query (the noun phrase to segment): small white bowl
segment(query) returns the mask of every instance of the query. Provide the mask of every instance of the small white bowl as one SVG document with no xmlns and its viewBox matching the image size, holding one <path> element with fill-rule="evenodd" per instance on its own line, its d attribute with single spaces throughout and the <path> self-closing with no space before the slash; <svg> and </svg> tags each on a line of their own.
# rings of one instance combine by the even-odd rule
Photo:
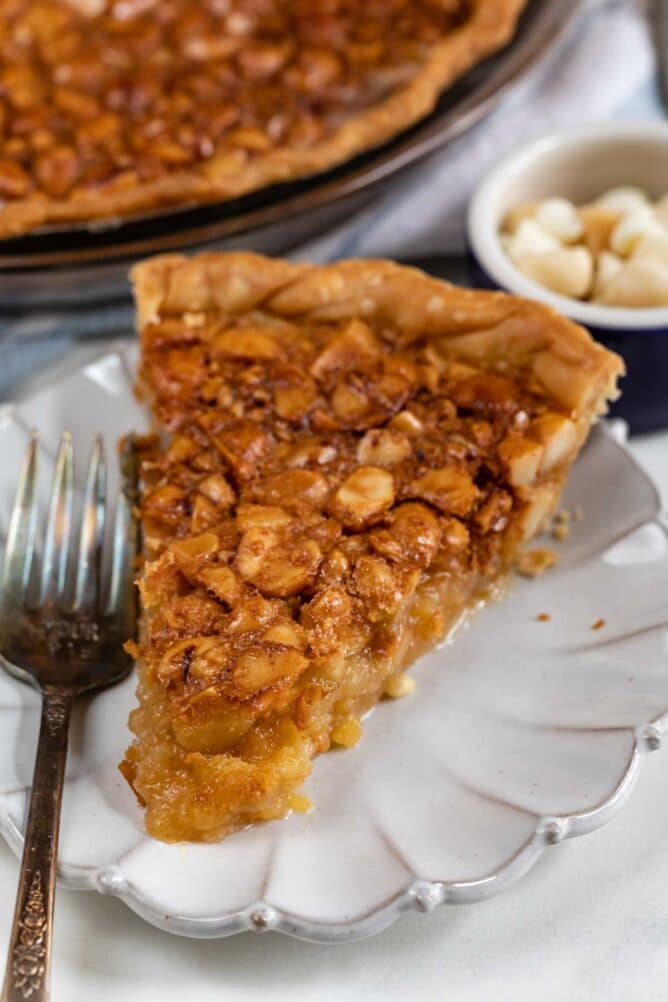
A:
<svg viewBox="0 0 668 1002">
<path fill-rule="evenodd" d="M 668 307 L 632 308 L 613 307 L 579 301 L 552 292 L 521 273 L 509 259 L 500 242 L 499 228 L 508 210 L 522 203 L 551 196 L 563 196 L 578 204 L 591 201 L 612 187 L 632 185 L 641 188 L 653 199 L 668 193 L 668 125 L 656 123 L 611 123 L 576 128 L 547 136 L 520 149 L 497 165 L 484 179 L 470 202 L 468 216 L 468 241 L 475 263 L 492 285 L 522 296 L 543 301 L 577 322 L 600 331 L 655 331 L 668 328 Z"/>
</svg>

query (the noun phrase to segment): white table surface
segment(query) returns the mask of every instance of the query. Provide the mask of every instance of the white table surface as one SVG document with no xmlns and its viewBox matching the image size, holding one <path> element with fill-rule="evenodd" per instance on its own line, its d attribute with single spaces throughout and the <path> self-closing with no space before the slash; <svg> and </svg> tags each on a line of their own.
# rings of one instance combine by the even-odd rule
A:
<svg viewBox="0 0 668 1002">
<path fill-rule="evenodd" d="M 668 998 L 668 748 L 645 757 L 635 790 L 617 818 L 596 833 L 558 845 L 545 854 L 533 870 L 512 889 L 482 904 L 444 907 L 429 915 L 410 914 L 374 939 L 342 946 L 316 946 L 273 934 L 246 934 L 216 941 L 182 940 L 148 926 L 117 900 L 90 893 L 60 890 L 57 897 L 53 981 L 53 1002 L 179 1002 L 197 998 L 202 1002 L 307 999 L 311 1002 L 348 1002 L 352 1000 L 448 1000 L 452 1002 L 616 1002 Z M 668 506 L 668 433 L 635 439 L 632 449 L 660 486 Z M 18 864 L 3 843 L 0 847 L 0 955 L 7 945 Z"/>
</svg>

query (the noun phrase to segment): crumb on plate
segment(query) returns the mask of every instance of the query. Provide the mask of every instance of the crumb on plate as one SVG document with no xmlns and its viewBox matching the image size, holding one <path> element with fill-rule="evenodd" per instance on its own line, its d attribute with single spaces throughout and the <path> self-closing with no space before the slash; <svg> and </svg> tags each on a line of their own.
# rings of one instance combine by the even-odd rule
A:
<svg viewBox="0 0 668 1002">
<path fill-rule="evenodd" d="M 411 694 L 416 689 L 416 683 L 414 678 L 406 673 L 402 673 L 388 679 L 383 693 L 390 698 L 395 699 L 404 697 Z"/>
<path fill-rule="evenodd" d="M 313 810 L 314 806 L 310 798 L 303 794 L 299 793 L 293 793 L 289 799 L 290 807 L 296 814 L 305 814 Z"/>
<path fill-rule="evenodd" d="M 551 534 L 553 538 L 560 542 L 566 541 L 570 533 L 570 524 L 567 522 L 556 522 L 552 528 Z"/>
<path fill-rule="evenodd" d="M 360 740 L 362 733 L 362 726 L 359 720 L 354 717 L 350 717 L 335 727 L 331 734 L 331 739 L 333 744 L 343 747 L 348 748 L 354 747 Z"/>
<path fill-rule="evenodd" d="M 531 578 L 541 575 L 548 569 L 553 566 L 558 562 L 558 556 L 553 550 L 546 548 L 535 548 L 522 554 L 519 559 L 516 566 L 517 572 L 523 576 Z"/>
</svg>

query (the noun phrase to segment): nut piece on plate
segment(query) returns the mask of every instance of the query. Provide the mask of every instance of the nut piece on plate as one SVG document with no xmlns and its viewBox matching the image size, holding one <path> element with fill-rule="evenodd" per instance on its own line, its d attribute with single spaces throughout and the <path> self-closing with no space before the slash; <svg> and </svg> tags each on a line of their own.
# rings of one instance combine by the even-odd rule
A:
<svg viewBox="0 0 668 1002">
<path fill-rule="evenodd" d="M 668 195 L 652 204 L 646 193 L 632 186 L 609 190 L 591 203 L 578 208 L 565 199 L 551 198 L 514 207 L 505 216 L 500 236 L 502 245 L 518 269 L 545 288 L 572 299 L 585 299 L 611 306 L 643 308 L 668 305 Z"/>
</svg>

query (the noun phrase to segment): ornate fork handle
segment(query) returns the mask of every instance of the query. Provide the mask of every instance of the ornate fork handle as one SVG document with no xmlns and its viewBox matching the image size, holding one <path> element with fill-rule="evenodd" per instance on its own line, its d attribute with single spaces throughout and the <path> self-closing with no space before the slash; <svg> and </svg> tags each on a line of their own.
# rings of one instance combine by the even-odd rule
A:
<svg viewBox="0 0 668 1002">
<path fill-rule="evenodd" d="M 60 817 L 70 717 L 75 693 L 72 689 L 44 687 L 40 730 L 26 833 L 4 985 L 0 1002 L 46 1002 L 49 997 L 49 980 L 53 911 Z"/>
</svg>

